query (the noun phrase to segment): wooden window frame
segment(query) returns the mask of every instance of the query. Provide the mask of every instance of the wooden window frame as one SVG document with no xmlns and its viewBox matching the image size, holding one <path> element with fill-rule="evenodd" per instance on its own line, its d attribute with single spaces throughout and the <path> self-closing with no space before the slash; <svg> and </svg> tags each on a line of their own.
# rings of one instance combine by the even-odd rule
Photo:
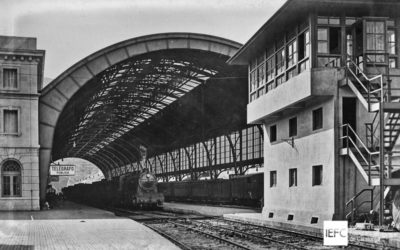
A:
<svg viewBox="0 0 400 250">
<path fill-rule="evenodd" d="M 2 162 L 1 167 L 1 197 L 5 198 L 22 197 L 22 168 L 21 164 L 17 161 L 13 159 L 7 159 Z M 4 171 L 4 169 L 5 165 L 9 162 L 15 162 L 18 166 L 19 167 L 19 171 Z M 4 181 L 5 177 L 10 177 L 9 187 L 10 192 L 9 196 L 4 193 L 5 192 L 4 185 L 5 185 Z M 18 181 L 19 180 L 17 184 L 18 186 L 19 193 L 17 194 L 14 193 L 14 178 L 12 177 L 17 177 Z"/>
<path fill-rule="evenodd" d="M 11 92 L 15 92 L 20 91 L 20 68 L 12 65 L 3 65 L 1 66 L 0 67 L 0 91 Z M 5 73 L 6 70 L 15 70 L 16 72 L 16 81 L 17 87 L 15 88 L 7 87 L 3 86 L 5 85 L 4 81 Z"/>
<path fill-rule="evenodd" d="M 8 106 L 0 106 L 0 136 L 20 136 L 21 134 L 21 112 L 20 107 Z M 5 117 L 4 116 L 5 110 L 16 111 L 17 111 L 17 133 L 6 133 L 5 130 L 4 125 L 4 121 Z"/>
</svg>

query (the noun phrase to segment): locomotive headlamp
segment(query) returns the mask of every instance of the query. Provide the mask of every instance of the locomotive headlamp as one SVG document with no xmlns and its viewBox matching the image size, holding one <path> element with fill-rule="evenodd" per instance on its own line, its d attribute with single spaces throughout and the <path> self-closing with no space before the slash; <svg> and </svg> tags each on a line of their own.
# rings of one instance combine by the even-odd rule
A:
<svg viewBox="0 0 400 250">
<path fill-rule="evenodd" d="M 150 178 L 150 174 L 147 174 L 146 177 L 149 178 Z"/>
</svg>

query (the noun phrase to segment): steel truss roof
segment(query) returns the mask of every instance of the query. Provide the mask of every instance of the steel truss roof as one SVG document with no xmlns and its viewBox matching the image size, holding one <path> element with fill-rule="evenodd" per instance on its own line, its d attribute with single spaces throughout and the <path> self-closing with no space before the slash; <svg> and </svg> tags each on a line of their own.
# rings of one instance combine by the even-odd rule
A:
<svg viewBox="0 0 400 250">
<path fill-rule="evenodd" d="M 128 59 L 109 68 L 98 74 L 80 89 L 72 98 L 62 112 L 57 125 L 54 138 L 53 159 L 69 157 L 79 157 L 93 162 L 105 171 L 141 160 L 139 147 L 146 146 L 149 156 L 193 141 L 204 139 L 217 133 L 225 133 L 245 125 L 245 109 L 247 101 L 247 84 L 246 68 L 239 66 L 229 66 L 225 63 L 228 57 L 213 52 L 187 49 L 171 49 L 162 51 L 151 52 Z"/>
</svg>

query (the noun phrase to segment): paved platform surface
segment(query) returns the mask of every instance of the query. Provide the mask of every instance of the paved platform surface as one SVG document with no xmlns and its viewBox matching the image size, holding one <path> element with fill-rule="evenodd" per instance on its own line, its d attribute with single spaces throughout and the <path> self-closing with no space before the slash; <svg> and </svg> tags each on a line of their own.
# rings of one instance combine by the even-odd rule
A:
<svg viewBox="0 0 400 250">
<path fill-rule="evenodd" d="M 350 239 L 356 241 L 362 241 L 378 243 L 382 243 L 382 245 L 388 246 L 392 247 L 396 249 L 400 249 L 400 232 L 379 232 L 379 230 L 369 231 L 367 231 L 357 230 L 353 228 L 349 228 L 349 231 Z"/>
<path fill-rule="evenodd" d="M 205 215 L 210 216 L 223 216 L 224 214 L 247 213 L 255 213 L 259 210 L 250 208 L 242 207 L 217 206 L 211 205 L 200 205 L 196 204 L 178 203 L 166 202 L 168 203 L 164 203 L 164 209 L 165 211 L 169 211 L 185 213 L 192 213 Z"/>
<path fill-rule="evenodd" d="M 0 212 L 0 249 L 64 249 L 146 249 L 150 250 L 169 249 L 180 249 L 168 241 L 148 228 L 132 220 L 115 216 L 111 212 L 76 204 L 70 202 L 66 202 L 59 207 L 51 210 L 27 212 Z"/>
</svg>

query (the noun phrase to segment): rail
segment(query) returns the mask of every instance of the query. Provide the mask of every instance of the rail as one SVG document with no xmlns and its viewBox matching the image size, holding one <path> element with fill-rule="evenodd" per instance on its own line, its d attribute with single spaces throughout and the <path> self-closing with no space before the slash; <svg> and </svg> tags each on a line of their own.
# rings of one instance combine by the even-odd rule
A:
<svg viewBox="0 0 400 250">
<path fill-rule="evenodd" d="M 367 56 L 365 56 L 366 62 L 369 65 L 373 65 L 373 67 L 379 74 L 376 76 L 382 76 L 382 80 L 385 75 L 387 78 L 387 84 L 386 82 L 387 87 L 383 89 L 384 97 L 386 97 L 386 102 L 391 102 L 393 98 L 394 97 L 400 98 L 400 96 L 395 96 L 392 95 L 392 91 L 396 91 L 400 90 L 400 88 L 392 88 L 391 83 L 391 77 L 392 75 L 390 74 L 388 64 L 377 63 L 373 61 Z M 383 53 L 381 54 L 385 56 L 385 62 L 387 62 L 387 59 L 389 55 L 389 53 Z M 384 67 L 386 72 L 382 72 L 382 67 Z M 399 98 L 395 101 L 399 102 Z M 384 85 L 386 84 L 382 84 L 382 88 Z"/>
<path fill-rule="evenodd" d="M 146 225 L 146 226 L 162 236 L 166 238 L 170 241 L 172 242 L 179 247 L 184 250 L 190 250 L 193 249 L 189 246 L 188 246 L 177 239 L 176 239 L 173 237 L 151 225 L 147 224 Z"/>
<path fill-rule="evenodd" d="M 379 113 L 377 112 L 372 122 L 369 123 L 365 123 L 366 133 L 367 143 L 367 147 L 375 149 L 379 143 L 380 142 L 380 138 L 376 135 L 379 128 L 379 119 L 376 118 L 379 117 Z M 384 128 L 386 128 L 393 129 L 392 133 L 395 132 L 399 133 L 398 129 L 393 128 L 399 124 L 400 124 L 400 115 L 397 113 L 385 113 L 384 116 Z M 391 90 L 395 90 L 399 92 L 400 92 L 400 88 L 394 88 Z M 400 103 L 400 99 L 396 98 L 395 101 L 396 102 Z M 389 97 L 393 100 L 392 98 L 393 96 Z M 389 145 L 392 146 L 394 145 Z"/>
<path fill-rule="evenodd" d="M 245 236 L 249 238 L 254 238 L 262 240 L 269 242 L 274 242 L 287 247 L 291 249 L 307 249 L 307 248 L 294 244 L 291 242 L 286 242 L 282 240 L 278 240 L 278 237 L 269 236 L 265 235 L 261 236 L 254 233 L 249 232 L 242 230 L 240 230 L 237 226 L 233 229 L 223 226 L 216 224 L 218 225 L 213 225 L 213 227 L 221 230 L 221 231 L 225 230 L 230 232 L 239 234 Z M 202 225 L 207 227 L 207 224 L 203 222 L 198 221 L 194 222 Z M 290 231 L 285 231 L 285 235 L 286 234 Z M 240 222 L 236 222 L 235 220 L 235 223 L 242 223 Z M 311 238 L 311 237 L 307 235 L 308 237 L 306 238 Z M 250 224 L 249 225 L 253 226 L 255 225 Z M 256 227 L 258 227 L 258 226 L 254 226 Z"/>
<path fill-rule="evenodd" d="M 399 131 L 400 132 L 398 128 L 395 128 L 399 125 L 400 115 L 396 113 L 392 113 L 390 114 L 389 115 L 389 121 L 390 121 L 387 125 L 389 128 L 389 132 L 390 132 L 389 136 L 390 140 L 389 145 L 390 150 L 393 148 L 399 135 Z"/>
<path fill-rule="evenodd" d="M 371 152 L 367 146 L 364 143 L 353 129 L 349 124 L 345 124 L 339 127 L 343 128 L 342 129 L 342 133 L 346 133 L 339 139 L 346 140 L 346 144 L 347 150 L 350 150 L 350 143 L 351 143 L 353 147 L 361 157 L 363 161 L 367 164 L 368 164 L 368 180 L 369 186 L 371 183 L 371 167 L 372 157 L 376 155 L 379 155 L 379 151 Z M 353 140 L 351 134 L 361 146 L 368 155 L 368 160 L 365 156 L 356 142 Z"/>
<path fill-rule="evenodd" d="M 376 147 L 376 143 L 379 143 L 380 138 L 375 135 L 379 126 L 379 119 L 376 118 L 379 117 L 379 113 L 377 112 L 374 117 L 373 121 L 370 123 L 365 123 L 366 128 L 366 132 L 367 146 L 369 146 L 369 148 L 374 148 Z"/>
<path fill-rule="evenodd" d="M 217 218 L 217 220 L 219 220 L 223 222 L 230 222 L 262 229 L 264 233 L 267 232 L 279 232 L 290 235 L 295 236 L 291 238 L 297 237 L 301 237 L 301 238 L 316 242 L 317 241 L 322 241 L 323 239 L 323 234 L 321 233 L 313 233 L 302 230 L 298 228 L 292 228 L 290 229 L 286 228 L 263 225 L 259 225 L 248 222 L 233 219 L 223 218 Z M 362 241 L 349 241 L 349 246 L 356 247 L 356 249 L 372 249 L 370 250 L 377 249 L 379 246 L 376 244 L 363 244 Z M 307 249 L 311 249 L 313 247 L 307 246 Z"/>
<path fill-rule="evenodd" d="M 335 56 L 331 55 L 329 56 L 318 56 L 318 58 L 323 58 L 327 60 L 323 66 L 326 67 L 340 67 L 341 65 L 341 56 Z"/>
<path fill-rule="evenodd" d="M 347 213 L 345 218 L 348 219 L 350 215 L 351 217 L 351 222 L 355 222 L 354 221 L 355 212 L 364 204 L 369 203 L 371 204 L 371 210 L 373 210 L 373 189 L 363 189 L 360 191 L 346 203 L 346 209 L 351 203 L 351 209 L 349 213 Z M 364 201 L 357 205 L 357 207 L 355 207 L 355 202 L 357 198 L 365 192 L 366 192 L 369 191 L 370 193 L 370 201 Z"/>
<path fill-rule="evenodd" d="M 349 124 L 344 124 L 339 127 L 344 128 L 346 128 L 346 135 L 344 135 L 340 138 L 342 139 L 346 137 L 349 137 L 349 131 L 354 135 L 357 140 L 362 146 L 366 151 L 369 154 L 373 155 L 377 155 L 380 153 L 377 151 L 371 152 L 358 135 L 354 130 Z M 355 145 L 357 148 L 357 144 L 352 140 L 352 141 Z M 347 138 L 350 139 L 352 138 Z"/>
<path fill-rule="evenodd" d="M 182 227 L 195 232 L 199 234 L 202 234 L 208 237 L 230 245 L 234 247 L 234 248 L 241 249 L 251 250 L 251 249 L 243 245 L 230 240 L 224 238 L 216 235 L 216 234 L 209 233 L 203 230 L 198 229 L 188 226 L 184 224 L 179 223 L 170 221 L 171 224 Z"/>
<path fill-rule="evenodd" d="M 373 77 L 369 78 L 357 64 L 348 56 L 347 57 L 346 65 L 348 70 L 348 71 L 354 78 L 358 84 L 367 94 L 368 102 L 369 107 L 371 103 L 371 96 L 374 96 L 381 104 L 384 100 L 384 95 L 383 78 L 382 74 L 377 75 Z M 379 83 L 380 87 L 372 90 L 372 81 L 378 80 L 379 78 Z M 360 79 L 361 78 L 357 75 L 361 75 L 367 82 L 367 88 L 365 85 Z M 356 71 L 355 73 L 351 67 L 355 67 Z M 376 97 L 375 94 L 379 94 Z M 380 97 L 379 95 L 380 92 Z"/>
</svg>

